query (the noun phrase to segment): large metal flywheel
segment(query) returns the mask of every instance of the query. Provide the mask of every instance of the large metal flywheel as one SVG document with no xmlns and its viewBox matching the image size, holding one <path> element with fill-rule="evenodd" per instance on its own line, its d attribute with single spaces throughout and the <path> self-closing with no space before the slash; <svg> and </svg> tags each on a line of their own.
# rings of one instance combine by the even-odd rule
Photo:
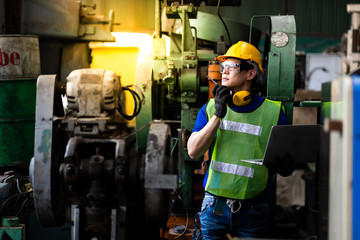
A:
<svg viewBox="0 0 360 240">
<path fill-rule="evenodd" d="M 30 168 L 30 174 L 32 182 L 35 208 L 39 220 L 43 226 L 58 226 L 63 225 L 65 218 L 64 197 L 63 199 L 64 189 L 59 178 L 59 167 L 64 155 L 67 139 L 67 135 L 61 128 L 61 119 L 64 115 L 64 111 L 61 98 L 61 87 L 59 81 L 56 80 L 56 75 L 40 75 L 37 81 L 36 116 L 35 125 L 34 159 L 33 157 Z"/>
<path fill-rule="evenodd" d="M 168 171 L 170 170 L 172 164 L 171 151 L 171 134 L 169 125 L 162 122 L 155 122 L 151 124 L 148 139 L 145 158 L 145 201 L 145 221 L 147 234 L 150 234 L 154 239 L 159 233 L 159 229 L 164 219 L 164 214 L 166 218 L 167 204 L 169 189 L 175 189 L 177 184 L 177 176 Z"/>
</svg>

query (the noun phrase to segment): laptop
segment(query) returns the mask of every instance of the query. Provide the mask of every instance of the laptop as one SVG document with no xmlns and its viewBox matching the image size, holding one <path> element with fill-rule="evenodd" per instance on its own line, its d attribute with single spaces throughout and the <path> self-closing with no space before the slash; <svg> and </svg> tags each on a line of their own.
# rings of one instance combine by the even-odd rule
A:
<svg viewBox="0 0 360 240">
<path fill-rule="evenodd" d="M 317 162 L 319 158 L 320 152 L 320 134 L 323 128 L 323 125 L 281 125 L 277 126 L 273 126 L 271 131 L 266 150 L 264 156 L 263 164 L 266 166 L 278 166 L 283 160 L 289 159 L 295 165 L 313 162 Z"/>
</svg>

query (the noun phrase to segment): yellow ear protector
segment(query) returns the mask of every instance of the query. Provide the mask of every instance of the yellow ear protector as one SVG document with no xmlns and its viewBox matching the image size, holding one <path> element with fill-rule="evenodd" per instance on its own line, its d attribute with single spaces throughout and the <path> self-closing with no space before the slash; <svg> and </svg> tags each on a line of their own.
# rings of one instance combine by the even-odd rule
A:
<svg viewBox="0 0 360 240">
<path fill-rule="evenodd" d="M 244 91 L 239 91 L 234 94 L 233 97 L 233 103 L 237 106 L 244 106 L 248 104 L 251 100 L 251 93 L 249 91 L 243 90 Z"/>
</svg>

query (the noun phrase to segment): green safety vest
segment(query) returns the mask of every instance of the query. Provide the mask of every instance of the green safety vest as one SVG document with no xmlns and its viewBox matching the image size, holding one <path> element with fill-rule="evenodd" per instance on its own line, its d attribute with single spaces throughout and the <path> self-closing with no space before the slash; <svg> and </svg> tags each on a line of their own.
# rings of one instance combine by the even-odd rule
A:
<svg viewBox="0 0 360 240">
<path fill-rule="evenodd" d="M 216 139 L 212 150 L 212 154 L 207 183 L 205 189 L 208 192 L 217 196 L 235 199 L 248 199 L 256 196 L 264 190 L 267 184 L 268 176 L 268 170 L 259 160 L 263 158 L 272 126 L 277 125 L 279 119 L 281 107 L 281 102 L 266 99 L 258 108 L 251 112 L 247 113 L 238 113 L 227 107 L 227 114 L 222 120 L 216 134 Z M 215 111 L 213 98 L 208 103 L 206 109 L 207 116 L 210 120 Z"/>
</svg>

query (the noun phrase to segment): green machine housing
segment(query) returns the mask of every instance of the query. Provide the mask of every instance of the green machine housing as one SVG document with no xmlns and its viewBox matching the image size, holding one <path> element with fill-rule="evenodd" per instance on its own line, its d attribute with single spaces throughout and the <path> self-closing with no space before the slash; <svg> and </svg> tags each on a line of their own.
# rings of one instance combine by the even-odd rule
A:
<svg viewBox="0 0 360 240">
<path fill-rule="evenodd" d="M 161 6 L 157 1 L 156 10 L 155 34 L 153 40 L 152 54 L 143 58 L 138 64 L 136 75 L 135 84 L 144 92 L 145 100 L 140 113 L 136 118 L 137 140 L 139 154 L 146 152 L 146 142 L 149 123 L 155 119 L 163 120 L 171 126 L 171 132 L 175 139 L 172 143 L 174 150 L 172 156 L 178 163 L 179 186 L 186 206 L 190 207 L 193 203 L 193 177 L 195 168 L 200 168 L 199 159 L 193 160 L 188 156 L 186 146 L 186 139 L 192 131 L 199 110 L 208 100 L 209 83 L 207 77 L 208 61 L 213 61 L 216 56 L 225 53 L 217 51 L 218 41 L 224 30 L 224 26 L 217 16 L 199 11 L 195 5 L 176 5 L 164 6 L 165 18 L 161 19 Z M 268 66 L 263 77 L 263 82 L 267 83 L 267 98 L 284 101 L 289 122 L 291 122 L 294 91 L 295 61 L 295 21 L 293 16 L 268 16 L 271 22 L 271 45 L 268 53 L 264 53 L 264 67 Z M 250 35 L 250 41 L 257 47 L 261 34 L 258 30 L 225 18 L 225 22 L 229 27 L 230 34 L 234 32 L 233 41 L 247 40 Z M 180 19 L 181 27 L 176 29 L 176 24 Z M 162 25 L 166 27 L 168 32 L 162 30 Z M 252 41 L 250 31 L 253 35 Z"/>
</svg>

